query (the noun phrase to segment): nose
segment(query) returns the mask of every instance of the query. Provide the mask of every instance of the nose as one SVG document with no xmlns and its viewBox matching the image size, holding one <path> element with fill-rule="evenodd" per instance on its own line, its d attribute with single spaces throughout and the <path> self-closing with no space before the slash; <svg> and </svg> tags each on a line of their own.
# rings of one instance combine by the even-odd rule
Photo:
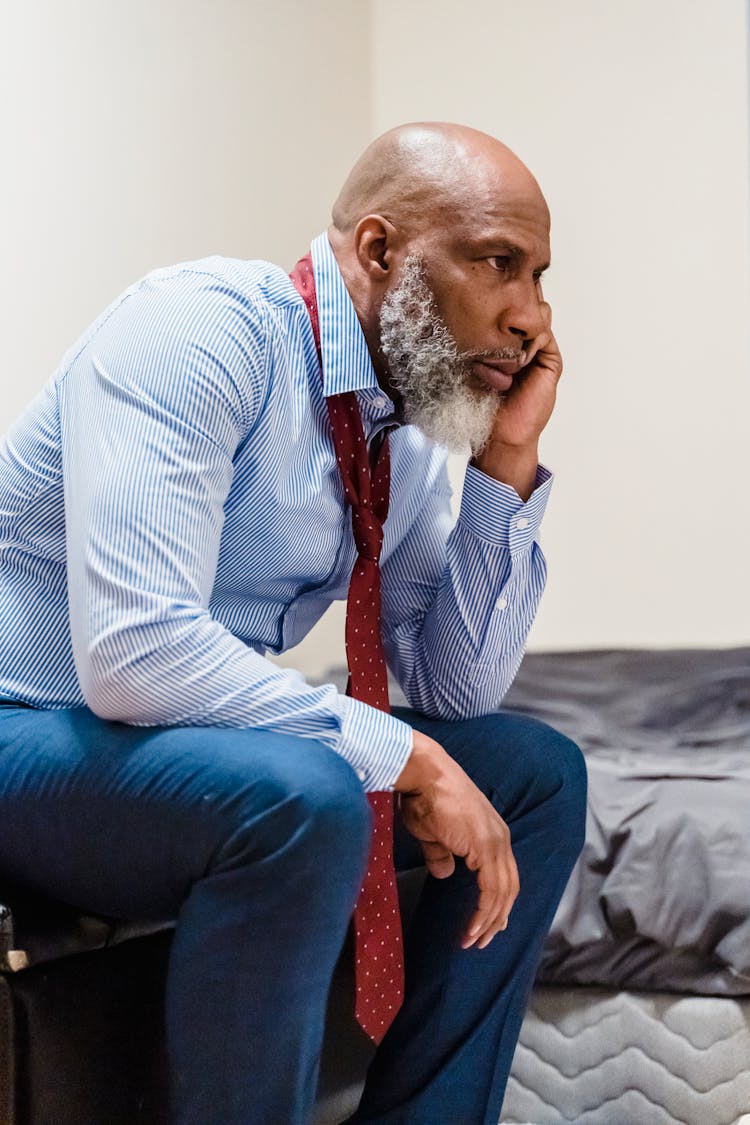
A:
<svg viewBox="0 0 750 1125">
<path fill-rule="evenodd" d="M 510 293 L 506 288 L 504 306 L 500 319 L 500 328 L 504 333 L 513 335 L 523 341 L 531 340 L 540 335 L 545 326 L 544 308 L 539 283 L 519 279 L 512 287 Z"/>
</svg>

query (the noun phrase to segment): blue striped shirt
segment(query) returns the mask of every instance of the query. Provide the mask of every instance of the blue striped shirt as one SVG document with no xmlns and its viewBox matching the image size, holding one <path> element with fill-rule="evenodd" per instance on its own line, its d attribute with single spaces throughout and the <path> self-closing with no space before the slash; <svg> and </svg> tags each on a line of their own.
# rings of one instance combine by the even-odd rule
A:
<svg viewBox="0 0 750 1125">
<path fill-rule="evenodd" d="M 133 724 L 257 727 L 319 739 L 347 758 L 368 790 L 391 788 L 411 750 L 411 729 L 400 720 L 342 695 L 333 685 L 311 686 L 296 672 L 265 659 L 297 643 L 335 599 L 345 599 L 355 552 L 323 396 L 356 390 L 368 438 L 393 414 L 393 404 L 378 386 L 361 329 L 325 234 L 312 244 L 322 337 L 323 380 L 307 312 L 285 273 L 269 263 L 214 257 L 153 272 L 123 293 L 85 333 L 0 446 L 0 695 L 46 709 L 87 706 L 103 717 Z M 550 485 L 549 473 L 540 468 L 535 492 L 525 505 L 513 490 L 468 466 L 460 513 L 453 530 L 445 453 L 409 425 L 391 433 L 392 487 L 382 555 L 383 623 L 386 657 L 412 707 L 431 715 L 455 720 L 497 708 L 515 673 L 546 577 L 537 536 Z"/>
</svg>

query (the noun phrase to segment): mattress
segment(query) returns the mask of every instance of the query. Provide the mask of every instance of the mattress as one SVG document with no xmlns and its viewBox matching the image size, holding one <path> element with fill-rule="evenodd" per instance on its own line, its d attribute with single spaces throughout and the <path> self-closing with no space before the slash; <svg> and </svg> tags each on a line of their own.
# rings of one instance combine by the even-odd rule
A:
<svg viewBox="0 0 750 1125">
<path fill-rule="evenodd" d="M 558 1125 L 571 1122 L 577 1125 L 750 1125 L 750 999 L 682 996 L 661 992 L 617 992 L 593 988 L 568 988 L 536 985 L 525 1016 L 500 1118 L 503 1125 Z M 335 1092 L 319 1105 L 313 1125 L 333 1125 L 354 1113 L 361 1091 L 361 1082 Z"/>
<path fill-rule="evenodd" d="M 501 1122 L 548 1125 L 574 1121 L 577 1125 L 741 1125 L 750 1125 L 750 998 L 683 996 L 662 992 L 614 992 L 604 989 L 536 986 L 525 1017 L 502 1111 Z"/>
</svg>

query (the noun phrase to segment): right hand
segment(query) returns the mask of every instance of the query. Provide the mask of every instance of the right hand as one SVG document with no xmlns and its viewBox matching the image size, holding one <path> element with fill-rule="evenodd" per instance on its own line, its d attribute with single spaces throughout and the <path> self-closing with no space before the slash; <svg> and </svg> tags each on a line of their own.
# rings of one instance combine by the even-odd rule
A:
<svg viewBox="0 0 750 1125">
<path fill-rule="evenodd" d="M 478 904 L 462 939 L 462 946 L 484 948 L 498 932 L 506 928 L 509 914 L 519 890 L 518 870 L 512 853 L 509 828 L 489 801 L 461 768 L 438 743 L 415 730 L 412 753 L 394 787 L 400 795 L 400 812 L 406 828 L 421 844 L 428 870 L 437 878 L 447 878 L 455 869 L 454 855 L 463 857 L 469 870 L 476 871 L 479 894 Z"/>
</svg>

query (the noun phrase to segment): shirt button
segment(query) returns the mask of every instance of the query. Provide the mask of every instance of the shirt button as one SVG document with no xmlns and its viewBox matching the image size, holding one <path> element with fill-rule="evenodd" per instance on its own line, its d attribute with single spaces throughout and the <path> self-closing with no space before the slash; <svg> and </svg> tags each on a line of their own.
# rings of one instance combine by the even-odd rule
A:
<svg viewBox="0 0 750 1125">
<path fill-rule="evenodd" d="M 507 600 L 503 595 L 497 599 L 496 604 L 496 609 L 501 611 L 507 607 Z"/>
<path fill-rule="evenodd" d="M 521 517 L 516 521 L 516 525 L 517 529 L 521 530 L 526 529 L 529 525 L 529 520 L 525 517 Z"/>
<path fill-rule="evenodd" d="M 378 409 L 384 409 L 387 405 L 387 400 L 382 397 L 375 397 L 372 401 L 373 406 Z"/>
<path fill-rule="evenodd" d="M 366 771 L 362 769 L 357 769 L 356 772 L 358 777 L 361 782 L 365 781 L 367 776 Z"/>
</svg>

